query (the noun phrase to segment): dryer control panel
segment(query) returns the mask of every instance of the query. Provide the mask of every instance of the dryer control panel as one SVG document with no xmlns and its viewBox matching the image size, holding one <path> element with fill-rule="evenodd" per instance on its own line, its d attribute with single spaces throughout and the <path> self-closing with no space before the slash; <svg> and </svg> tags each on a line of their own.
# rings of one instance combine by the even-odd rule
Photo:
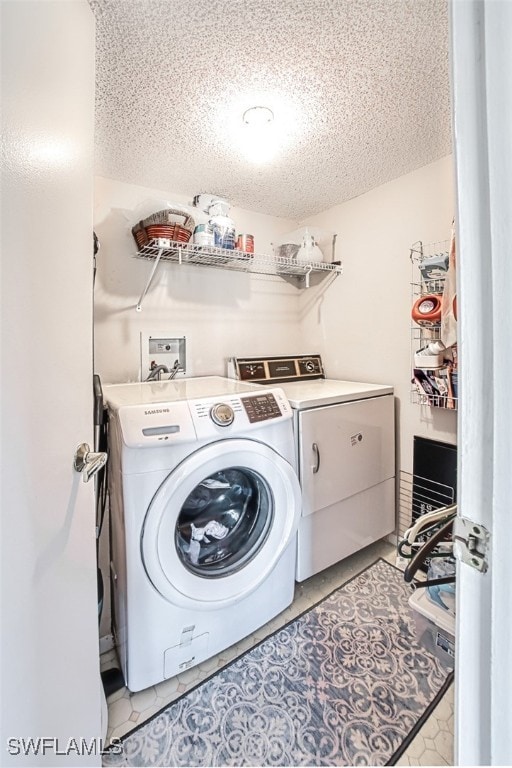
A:
<svg viewBox="0 0 512 768">
<path fill-rule="evenodd" d="M 288 382 L 309 380 L 325 378 L 325 373 L 320 355 L 300 355 L 298 356 L 280 356 L 261 358 L 231 358 L 228 362 L 228 376 L 247 382 L 251 381 L 263 384 L 276 384 Z"/>
</svg>

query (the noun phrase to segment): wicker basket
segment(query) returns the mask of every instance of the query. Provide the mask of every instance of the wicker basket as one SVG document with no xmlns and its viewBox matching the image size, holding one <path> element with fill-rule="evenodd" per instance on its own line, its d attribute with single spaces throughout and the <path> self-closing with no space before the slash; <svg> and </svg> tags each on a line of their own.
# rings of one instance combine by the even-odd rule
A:
<svg viewBox="0 0 512 768">
<path fill-rule="evenodd" d="M 149 244 L 153 240 L 163 238 L 182 243 L 187 243 L 190 239 L 195 227 L 195 221 L 191 216 L 177 209 L 167 208 L 151 215 L 137 224 L 132 229 L 132 233 L 138 248 L 140 249 Z M 173 220 L 177 217 L 184 220 L 180 222 Z"/>
</svg>

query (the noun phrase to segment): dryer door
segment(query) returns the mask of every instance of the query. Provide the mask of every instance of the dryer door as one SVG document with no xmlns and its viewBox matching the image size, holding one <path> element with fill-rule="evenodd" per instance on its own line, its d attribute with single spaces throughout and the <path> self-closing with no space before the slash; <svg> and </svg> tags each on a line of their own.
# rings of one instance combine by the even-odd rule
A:
<svg viewBox="0 0 512 768">
<path fill-rule="evenodd" d="M 147 512 L 143 528 L 141 545 L 144 565 L 151 582 L 164 597 L 176 604 L 212 608 L 228 604 L 251 592 L 265 580 L 295 535 L 300 514 L 300 489 L 297 477 L 291 465 L 267 445 L 255 441 L 230 439 L 210 444 L 198 450 L 185 460 L 168 476 L 155 495 Z"/>
<path fill-rule="evenodd" d="M 394 399 L 392 395 L 384 396 L 315 408 L 299 413 L 299 469 L 303 492 L 303 516 L 308 515 L 335 504 L 392 478 L 395 472 L 394 441 Z"/>
</svg>

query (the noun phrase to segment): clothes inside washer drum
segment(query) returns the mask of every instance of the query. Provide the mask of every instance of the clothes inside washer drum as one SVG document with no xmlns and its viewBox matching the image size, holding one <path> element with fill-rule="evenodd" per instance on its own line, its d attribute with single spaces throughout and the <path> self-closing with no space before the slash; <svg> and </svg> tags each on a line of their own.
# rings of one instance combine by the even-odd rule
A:
<svg viewBox="0 0 512 768">
<path fill-rule="evenodd" d="M 186 499 L 176 524 L 176 545 L 181 558 L 185 565 L 194 569 L 205 567 L 222 568 L 224 563 L 227 569 L 234 567 L 237 562 L 245 559 L 249 551 L 254 550 L 268 529 L 271 515 L 270 495 L 264 483 L 252 470 L 241 468 L 231 468 L 216 473 L 202 481 Z"/>
</svg>

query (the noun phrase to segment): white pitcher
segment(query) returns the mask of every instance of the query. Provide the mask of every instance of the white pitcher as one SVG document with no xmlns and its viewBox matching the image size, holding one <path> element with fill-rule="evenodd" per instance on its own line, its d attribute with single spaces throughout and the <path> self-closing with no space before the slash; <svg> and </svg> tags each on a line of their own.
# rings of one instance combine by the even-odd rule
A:
<svg viewBox="0 0 512 768">
<path fill-rule="evenodd" d="M 313 236 L 306 230 L 303 236 L 302 244 L 297 252 L 296 261 L 302 263 L 317 263 L 323 261 L 323 255 Z"/>
</svg>

